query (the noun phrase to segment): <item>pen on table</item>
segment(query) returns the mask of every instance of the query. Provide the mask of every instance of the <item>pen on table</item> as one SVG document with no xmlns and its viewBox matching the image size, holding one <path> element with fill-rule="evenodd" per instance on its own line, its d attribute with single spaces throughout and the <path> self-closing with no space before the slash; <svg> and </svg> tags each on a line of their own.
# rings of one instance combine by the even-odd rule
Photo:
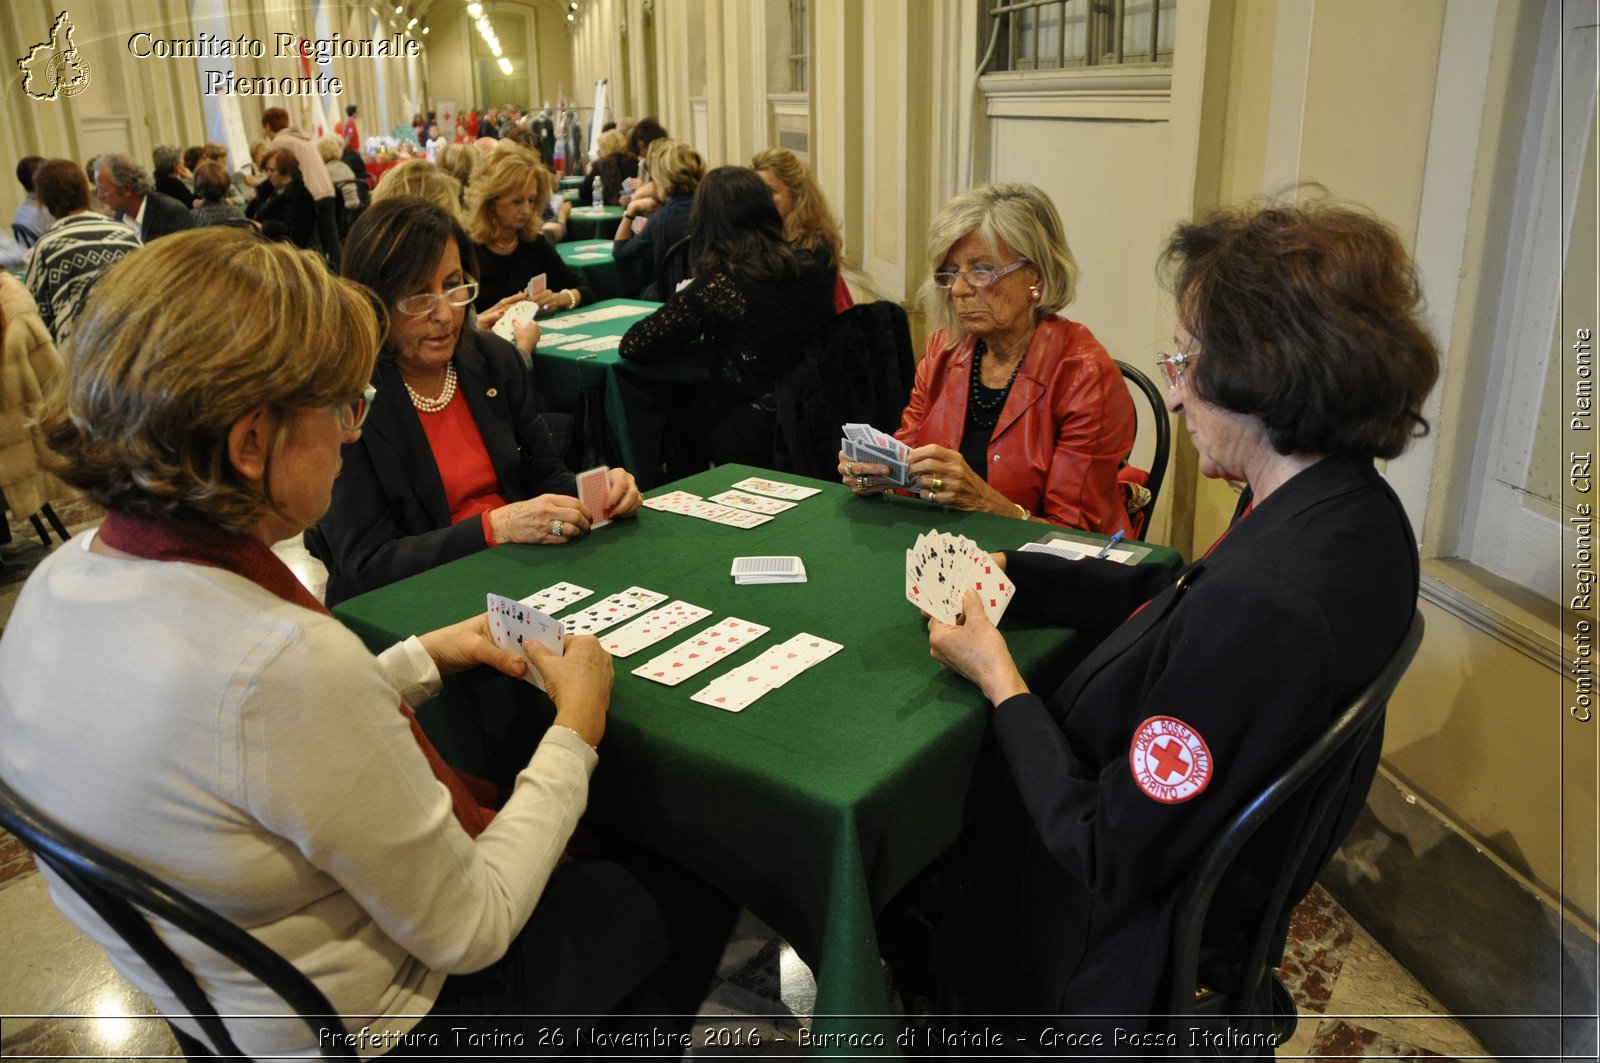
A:
<svg viewBox="0 0 1600 1063">
<path fill-rule="evenodd" d="M 1112 549 L 1124 538 L 1124 532 L 1119 529 L 1113 536 L 1095 556 L 1097 560 L 1107 558 Z"/>
</svg>

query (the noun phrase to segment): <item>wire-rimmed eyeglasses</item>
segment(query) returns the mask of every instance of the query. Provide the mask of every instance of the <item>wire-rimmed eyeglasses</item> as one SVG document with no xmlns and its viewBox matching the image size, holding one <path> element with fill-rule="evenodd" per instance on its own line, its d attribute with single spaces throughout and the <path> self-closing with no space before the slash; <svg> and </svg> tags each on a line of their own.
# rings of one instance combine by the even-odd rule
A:
<svg viewBox="0 0 1600 1063">
<path fill-rule="evenodd" d="M 1199 352 L 1171 354 L 1166 352 L 1161 352 L 1155 357 L 1156 364 L 1163 373 L 1169 388 L 1177 386 L 1183 379 L 1185 371 L 1189 365 L 1200 357 Z"/>
<path fill-rule="evenodd" d="M 973 288 L 988 288 L 1006 275 L 1030 264 L 1027 259 L 1020 259 L 999 269 L 987 268 L 979 268 L 968 271 L 946 270 L 933 273 L 932 279 L 937 286 L 946 289 L 952 288 L 958 278 L 963 279 Z"/>
<path fill-rule="evenodd" d="M 336 410 L 341 428 L 346 432 L 353 432 L 361 428 L 370 412 L 376 393 L 375 385 L 368 384 L 357 398 L 337 405 Z"/>
<path fill-rule="evenodd" d="M 461 307 L 473 302 L 479 290 L 479 283 L 474 280 L 469 280 L 439 293 L 419 293 L 397 299 L 394 304 L 396 310 L 409 316 L 424 316 L 432 313 L 439 301 L 443 300 L 452 307 Z"/>
</svg>

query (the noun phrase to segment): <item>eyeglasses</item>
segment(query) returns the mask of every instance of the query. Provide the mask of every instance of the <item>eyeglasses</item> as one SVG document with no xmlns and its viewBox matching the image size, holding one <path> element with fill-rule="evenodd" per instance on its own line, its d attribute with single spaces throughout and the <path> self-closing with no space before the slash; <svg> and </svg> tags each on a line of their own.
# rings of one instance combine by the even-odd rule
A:
<svg viewBox="0 0 1600 1063">
<path fill-rule="evenodd" d="M 345 432 L 353 432 L 361 428 L 370 413 L 376 392 L 375 385 L 368 384 L 360 396 L 348 402 L 339 404 L 336 409 L 341 427 Z"/>
<path fill-rule="evenodd" d="M 1188 365 L 1200 357 L 1200 352 L 1171 354 L 1164 352 L 1159 352 L 1155 360 L 1157 365 L 1163 372 L 1169 388 L 1177 386 L 1182 380 Z"/>
<path fill-rule="evenodd" d="M 1001 278 L 1031 263 L 1024 259 L 1020 259 L 999 269 L 981 268 L 968 271 L 957 271 L 951 270 L 935 272 L 932 279 L 937 286 L 946 289 L 952 288 L 958 278 L 963 279 L 973 288 L 986 288 L 992 286 Z"/>
<path fill-rule="evenodd" d="M 473 302 L 479 290 L 479 284 L 472 279 L 464 283 L 450 288 L 442 293 L 420 293 L 398 299 L 394 305 L 397 310 L 410 316 L 422 316 L 432 313 L 441 299 L 453 307 L 461 307 Z"/>
</svg>

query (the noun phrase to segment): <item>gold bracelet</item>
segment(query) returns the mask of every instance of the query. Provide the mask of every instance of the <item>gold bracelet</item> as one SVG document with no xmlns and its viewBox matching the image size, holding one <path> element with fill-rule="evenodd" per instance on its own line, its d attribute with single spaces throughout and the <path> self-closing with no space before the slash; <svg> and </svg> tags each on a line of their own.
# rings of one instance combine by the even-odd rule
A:
<svg viewBox="0 0 1600 1063">
<path fill-rule="evenodd" d="M 558 729 L 565 730 L 574 735 L 587 746 L 592 749 L 597 749 L 597 747 L 581 734 L 574 729 L 565 725 L 551 723 L 550 729 Z"/>
<path fill-rule="evenodd" d="M 1014 503 L 1022 520 L 1031 520 L 1031 515 L 1027 509 L 1019 504 Z"/>
</svg>

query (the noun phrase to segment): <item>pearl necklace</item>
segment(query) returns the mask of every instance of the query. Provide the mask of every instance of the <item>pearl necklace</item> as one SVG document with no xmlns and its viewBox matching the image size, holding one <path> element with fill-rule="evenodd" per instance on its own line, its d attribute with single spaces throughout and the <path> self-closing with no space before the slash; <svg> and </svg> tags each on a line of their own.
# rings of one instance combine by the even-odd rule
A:
<svg viewBox="0 0 1600 1063">
<path fill-rule="evenodd" d="M 436 413 L 445 409 L 453 399 L 457 384 L 457 375 L 452 361 L 446 364 L 443 389 L 437 398 L 428 398 L 415 391 L 408 382 L 404 382 L 406 390 L 412 403 L 417 410 L 424 413 Z"/>
</svg>

